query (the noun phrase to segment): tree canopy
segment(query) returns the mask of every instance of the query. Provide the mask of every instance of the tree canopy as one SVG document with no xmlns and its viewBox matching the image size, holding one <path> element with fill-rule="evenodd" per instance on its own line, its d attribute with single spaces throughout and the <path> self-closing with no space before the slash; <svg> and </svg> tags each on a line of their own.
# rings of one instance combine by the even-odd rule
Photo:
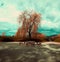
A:
<svg viewBox="0 0 60 62">
<path fill-rule="evenodd" d="M 21 27 L 23 31 L 24 29 L 25 33 L 24 33 L 27 37 L 28 35 L 30 39 L 31 38 L 31 34 L 34 33 L 36 33 L 38 28 L 38 24 L 40 23 L 41 14 L 37 13 L 38 12 L 30 11 L 31 12 L 27 11 L 23 11 L 25 12 L 21 12 L 23 13 L 19 15 L 19 25 L 22 21 L 22 27 Z"/>
</svg>

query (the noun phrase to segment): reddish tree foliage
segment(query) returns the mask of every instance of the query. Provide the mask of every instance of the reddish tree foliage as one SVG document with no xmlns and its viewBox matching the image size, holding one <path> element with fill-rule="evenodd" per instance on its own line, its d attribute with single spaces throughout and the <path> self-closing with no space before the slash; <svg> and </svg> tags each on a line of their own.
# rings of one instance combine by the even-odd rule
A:
<svg viewBox="0 0 60 62">
<path fill-rule="evenodd" d="M 20 30 L 17 31 L 20 33 L 21 32 L 21 35 L 19 33 L 18 36 L 22 36 L 23 35 L 23 37 L 25 36 L 25 37 L 28 37 L 31 38 L 31 35 L 32 33 L 36 33 L 37 32 L 38 25 L 40 21 L 40 18 L 41 18 L 40 16 L 41 16 L 41 15 L 35 12 L 27 12 L 27 11 L 25 11 L 19 16 L 19 24 L 22 22 L 22 27 L 20 28 L 21 29 L 21 31 Z M 21 32 L 22 31 L 22 32 Z M 23 33 L 23 34 L 22 34 Z"/>
<path fill-rule="evenodd" d="M 5 32 L 3 32 L 2 35 L 2 37 L 5 37 Z"/>
</svg>

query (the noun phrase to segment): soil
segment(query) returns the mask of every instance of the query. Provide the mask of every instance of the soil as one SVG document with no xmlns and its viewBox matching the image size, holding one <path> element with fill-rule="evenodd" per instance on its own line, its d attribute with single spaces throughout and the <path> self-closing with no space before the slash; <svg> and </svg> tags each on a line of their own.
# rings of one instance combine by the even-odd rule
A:
<svg viewBox="0 0 60 62">
<path fill-rule="evenodd" d="M 19 42 L 0 42 L 0 62 L 60 62 L 60 44 L 56 44 L 50 43 L 51 44 L 47 43 L 43 43 L 40 45 L 29 45 L 21 44 L 20 46 Z"/>
</svg>

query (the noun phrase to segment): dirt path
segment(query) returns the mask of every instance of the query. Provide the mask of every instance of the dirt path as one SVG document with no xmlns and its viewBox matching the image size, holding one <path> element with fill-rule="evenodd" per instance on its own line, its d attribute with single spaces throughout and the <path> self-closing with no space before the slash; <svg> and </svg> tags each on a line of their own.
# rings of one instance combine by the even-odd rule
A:
<svg viewBox="0 0 60 62">
<path fill-rule="evenodd" d="M 60 44 L 56 43 L 52 42 L 54 43 L 47 42 L 49 43 L 45 42 L 44 44 L 44 42 L 40 45 L 30 46 L 32 45 L 28 46 L 24 45 L 19 45 L 19 42 L 15 42 L 11 43 L 12 42 L 8 43 L 10 42 L 5 43 L 7 42 L 3 43 L 5 42 L 2 43 L 1 41 L 0 46 L 0 62 L 60 62 Z"/>
</svg>

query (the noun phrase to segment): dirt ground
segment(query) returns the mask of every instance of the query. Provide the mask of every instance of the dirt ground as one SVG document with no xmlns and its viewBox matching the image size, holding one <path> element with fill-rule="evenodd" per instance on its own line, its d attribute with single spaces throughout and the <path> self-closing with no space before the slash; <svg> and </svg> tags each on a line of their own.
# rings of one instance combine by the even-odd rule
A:
<svg viewBox="0 0 60 62">
<path fill-rule="evenodd" d="M 50 43 L 51 44 L 45 43 L 40 44 L 42 45 L 23 45 L 25 44 L 19 45 L 19 42 L 12 42 L 14 43 L 8 42 L 0 42 L 0 62 L 60 62 L 60 44 L 56 44 Z"/>
</svg>

